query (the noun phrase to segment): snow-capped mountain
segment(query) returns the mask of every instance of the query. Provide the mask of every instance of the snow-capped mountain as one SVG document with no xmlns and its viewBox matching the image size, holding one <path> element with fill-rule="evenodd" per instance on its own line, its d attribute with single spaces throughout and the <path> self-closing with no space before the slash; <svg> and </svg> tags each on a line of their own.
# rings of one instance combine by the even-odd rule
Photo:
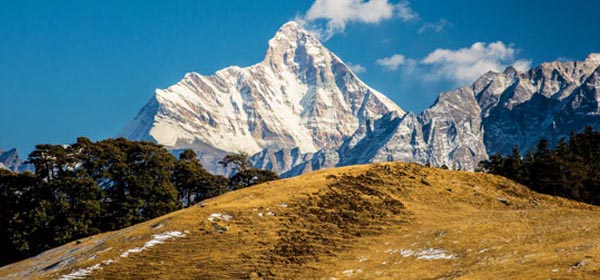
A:
<svg viewBox="0 0 600 280">
<path fill-rule="evenodd" d="M 482 120 L 485 131 L 484 140 L 489 153 L 509 153 L 514 145 L 518 145 L 522 150 L 528 150 L 536 145 L 541 138 L 546 138 L 552 143 L 556 143 L 562 138 L 567 138 L 572 131 L 580 131 L 586 126 L 591 126 L 600 130 L 600 109 L 599 105 L 600 97 L 600 54 L 590 54 L 584 61 L 566 62 L 554 62 L 544 63 L 524 73 L 520 73 L 510 66 L 502 73 L 487 73 L 475 82 L 472 87 L 476 99 L 482 111 Z"/>
<path fill-rule="evenodd" d="M 294 22 L 287 22 L 270 41 L 263 61 L 247 68 L 231 67 L 221 70 L 210 76 L 189 73 L 178 83 L 166 89 L 159 89 L 134 120 L 118 134 L 132 140 L 151 140 L 174 150 L 192 148 L 198 152 L 206 168 L 212 172 L 226 173 L 216 162 L 228 153 L 243 151 L 253 155 L 251 160 L 257 167 L 269 169 L 287 177 L 322 168 L 372 162 L 397 160 L 424 163 L 456 169 L 472 170 L 492 152 L 509 153 L 515 144 L 526 150 L 542 138 L 554 141 L 588 125 L 600 129 L 599 115 L 600 54 L 591 54 L 585 61 L 545 63 L 523 74 L 510 66 L 502 73 L 488 72 L 471 85 L 441 94 L 433 106 L 419 114 L 407 113 L 386 97 L 363 83 L 340 58 L 324 47 L 317 39 Z"/>
<path fill-rule="evenodd" d="M 480 110 L 470 91 L 462 89 L 441 94 L 433 106 L 418 115 L 409 113 L 402 116 L 389 114 L 371 123 L 367 123 L 365 129 L 359 129 L 351 139 L 340 148 L 340 165 L 387 161 L 404 161 L 415 162 L 437 166 L 446 166 L 453 169 L 473 170 L 481 160 L 487 159 L 487 154 L 483 140 L 483 129 L 481 125 Z"/>
<path fill-rule="evenodd" d="M 510 66 L 501 73 L 488 72 L 478 79 L 471 85 L 441 94 L 434 105 L 417 116 L 411 113 L 402 116 L 391 116 L 378 119 L 370 128 L 358 130 L 354 138 L 364 142 L 349 150 L 340 149 L 340 165 L 393 160 L 411 161 L 458 169 L 473 170 L 481 160 L 486 159 L 489 154 L 498 153 L 509 154 L 514 146 L 518 146 L 523 152 L 535 147 L 541 139 L 547 139 L 554 145 L 562 138 L 567 138 L 572 131 L 581 131 L 587 126 L 592 126 L 595 130 L 600 130 L 600 54 L 590 54 L 584 61 L 544 63 L 524 73 Z"/>
<path fill-rule="evenodd" d="M 15 172 L 20 172 L 30 170 L 31 166 L 24 164 L 24 160 L 19 156 L 17 149 L 11 149 L 6 151 L 0 150 L 0 169 L 4 169 L 9 170 Z"/>
<path fill-rule="evenodd" d="M 244 151 L 253 154 L 265 150 L 294 149 L 303 154 L 316 152 L 324 148 L 339 147 L 345 138 L 353 134 L 361 122 L 379 117 L 391 111 L 404 114 L 403 110 L 385 96 L 364 84 L 341 59 L 324 47 L 318 40 L 294 22 L 289 22 L 281 27 L 269 44 L 265 58 L 262 62 L 247 68 L 231 67 L 218 71 L 214 75 L 206 76 L 190 72 L 178 83 L 164 90 L 159 89 L 134 120 L 119 135 L 134 140 L 148 140 L 155 141 L 169 148 L 191 148 L 199 150 L 202 154 Z"/>
</svg>

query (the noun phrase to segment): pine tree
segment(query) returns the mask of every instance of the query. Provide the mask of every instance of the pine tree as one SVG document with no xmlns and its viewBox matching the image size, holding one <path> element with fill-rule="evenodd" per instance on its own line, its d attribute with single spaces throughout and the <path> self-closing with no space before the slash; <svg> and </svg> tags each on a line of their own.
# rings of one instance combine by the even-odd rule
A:
<svg viewBox="0 0 600 280">
<path fill-rule="evenodd" d="M 589 127 L 580 133 L 572 132 L 568 144 L 565 139 L 561 139 L 555 148 L 550 149 L 548 141 L 541 140 L 536 149 L 529 151 L 524 160 L 520 158 L 518 150 L 514 150 L 512 155 L 505 157 L 498 154 L 493 156 L 488 160 L 481 163 L 482 168 L 488 172 L 510 178 L 528 186 L 536 191 L 600 205 L 600 132 L 596 132 Z"/>
<path fill-rule="evenodd" d="M 191 150 L 186 150 L 181 153 L 175 165 L 175 168 L 173 174 L 173 181 L 179 193 L 179 200 L 183 200 L 186 207 L 204 198 L 206 198 L 209 191 L 209 187 L 213 184 L 213 175 L 207 172 L 199 161 L 195 152 Z"/>
<path fill-rule="evenodd" d="M 252 167 L 249 161 L 249 154 L 242 152 L 225 156 L 223 160 L 219 162 L 225 167 L 229 166 L 230 164 L 234 165 L 235 174 L 229 180 L 232 189 L 239 189 L 266 182 L 272 180 L 279 179 L 276 173 L 269 170 L 262 170 Z"/>
</svg>

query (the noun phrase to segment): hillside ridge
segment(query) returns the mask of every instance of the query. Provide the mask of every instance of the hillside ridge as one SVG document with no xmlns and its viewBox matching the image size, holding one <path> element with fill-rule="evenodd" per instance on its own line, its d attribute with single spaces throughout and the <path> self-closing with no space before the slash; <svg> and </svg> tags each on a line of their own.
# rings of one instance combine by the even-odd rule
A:
<svg viewBox="0 0 600 280">
<path fill-rule="evenodd" d="M 30 259 L 0 268 L 0 279 L 247 279 L 396 279 L 483 278 L 526 279 L 593 279 L 600 268 L 600 247 L 597 241 L 600 236 L 597 226 L 600 222 L 597 207 L 536 193 L 505 178 L 486 174 L 445 170 L 404 163 L 382 163 L 321 170 L 294 178 L 278 180 L 228 193 L 193 206 L 125 229 L 82 239 L 48 251 Z"/>
</svg>

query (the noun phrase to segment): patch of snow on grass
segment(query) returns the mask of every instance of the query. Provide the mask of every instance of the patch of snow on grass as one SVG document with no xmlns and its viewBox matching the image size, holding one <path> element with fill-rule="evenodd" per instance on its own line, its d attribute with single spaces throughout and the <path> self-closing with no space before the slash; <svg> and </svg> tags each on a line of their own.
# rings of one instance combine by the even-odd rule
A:
<svg viewBox="0 0 600 280">
<path fill-rule="evenodd" d="M 429 249 L 424 249 L 420 251 L 416 251 L 409 249 L 402 249 L 398 252 L 400 253 L 402 257 L 414 257 L 420 260 L 432 260 L 447 259 L 451 259 L 455 258 L 455 256 L 450 254 L 447 254 L 444 250 L 435 248 L 427 248 Z"/>
<path fill-rule="evenodd" d="M 288 204 L 286 203 L 282 203 L 278 205 L 279 207 L 286 208 L 288 207 Z"/>
<path fill-rule="evenodd" d="M 232 216 L 222 213 L 214 213 L 210 215 L 208 219 L 209 221 L 214 223 L 216 219 L 217 220 L 226 221 L 230 221 L 232 218 Z"/>
<path fill-rule="evenodd" d="M 425 249 L 419 252 L 415 255 L 417 259 L 424 260 L 431 260 L 448 259 L 452 259 L 455 257 L 452 255 L 447 255 L 445 251 L 441 249 L 437 249 L 429 248 L 430 249 Z"/>
<path fill-rule="evenodd" d="M 354 274 L 358 274 L 363 272 L 362 269 L 358 269 L 354 270 L 351 269 L 347 270 L 342 271 L 342 275 L 343 273 L 346 277 L 350 277 L 354 275 Z"/>
<path fill-rule="evenodd" d="M 120 255 L 123 258 L 128 257 L 132 253 L 138 253 L 143 251 L 158 244 L 163 243 L 168 240 L 174 238 L 184 237 L 186 235 L 178 231 L 171 231 L 153 235 L 153 239 L 145 243 L 143 247 L 141 247 L 130 249 Z M 115 259 L 109 259 L 88 267 L 79 269 L 75 271 L 65 275 L 60 276 L 57 280 L 68 280 L 83 279 L 87 278 L 96 270 L 102 269 L 102 266 L 106 266 L 118 262 L 118 257 Z M 112 249 L 112 247 L 96 253 L 99 254 L 108 251 Z"/>
<path fill-rule="evenodd" d="M 92 272 L 96 270 L 101 269 L 101 264 L 99 263 L 85 268 L 83 268 L 79 269 L 71 273 L 66 275 L 62 275 L 62 276 L 57 279 L 59 280 L 66 280 L 83 279 L 92 274 Z"/>
<path fill-rule="evenodd" d="M 400 253 L 403 257 L 409 257 L 415 254 L 415 252 L 414 251 L 409 249 L 405 250 L 406 249 L 402 249 L 401 248 Z"/>
<path fill-rule="evenodd" d="M 148 249 L 158 244 L 163 243 L 167 240 L 174 238 L 184 237 L 185 235 L 184 233 L 177 231 L 168 231 L 170 232 L 166 232 L 159 234 L 155 234 L 151 240 L 147 242 L 141 247 L 130 249 L 121 254 L 120 257 L 127 257 L 132 253 L 138 253 Z"/>
<path fill-rule="evenodd" d="M 152 229 L 155 230 L 156 230 L 161 228 L 165 226 L 162 224 L 158 224 L 157 226 Z"/>
</svg>

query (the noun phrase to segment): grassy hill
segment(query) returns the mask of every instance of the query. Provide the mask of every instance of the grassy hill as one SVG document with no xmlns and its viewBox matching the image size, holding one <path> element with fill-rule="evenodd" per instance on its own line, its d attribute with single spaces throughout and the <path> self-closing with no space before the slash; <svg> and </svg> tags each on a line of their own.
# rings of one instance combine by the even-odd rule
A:
<svg viewBox="0 0 600 280">
<path fill-rule="evenodd" d="M 229 193 L 183 210 L 115 232 L 109 232 L 67 244 L 18 263 L 0 268 L 1 279 L 189 279 L 594 279 L 600 274 L 600 208 L 559 198 L 539 194 L 504 178 L 484 174 L 433 169 L 414 164 L 386 163 L 323 170 L 289 179 L 275 181 Z"/>
</svg>

